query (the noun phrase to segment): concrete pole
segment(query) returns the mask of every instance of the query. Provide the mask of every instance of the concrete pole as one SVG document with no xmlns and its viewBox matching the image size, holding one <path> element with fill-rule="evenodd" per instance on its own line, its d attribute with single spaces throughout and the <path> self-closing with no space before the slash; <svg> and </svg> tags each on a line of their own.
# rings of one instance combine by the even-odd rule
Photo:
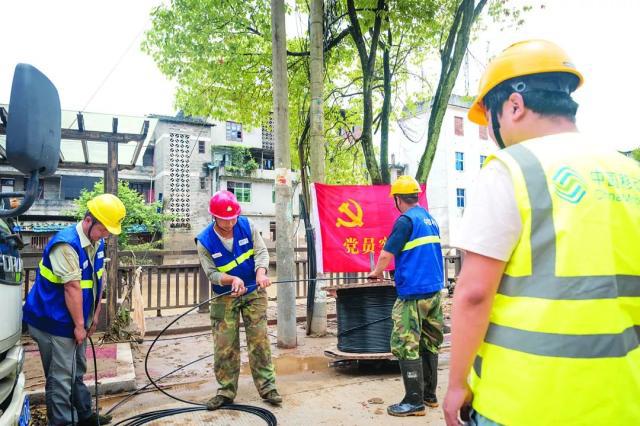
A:
<svg viewBox="0 0 640 426">
<path fill-rule="evenodd" d="M 323 22 L 324 0 L 312 0 L 310 14 L 310 84 L 311 96 L 310 119 L 310 170 L 311 178 L 314 183 L 325 183 L 325 153 L 323 115 L 323 79 L 324 75 L 323 68 Z M 311 334 L 315 336 L 322 336 L 326 335 L 327 321 L 326 292 L 321 289 L 324 281 L 320 280 L 315 286 L 313 317 L 311 323 Z M 322 278 L 320 273 L 317 278 Z"/>
<path fill-rule="evenodd" d="M 284 0 L 271 0 L 272 22 L 272 50 L 273 104 L 275 147 L 276 176 L 275 181 L 276 237 L 277 276 L 279 281 L 293 281 L 289 283 L 277 284 L 277 346 L 284 348 L 292 348 L 297 346 L 295 296 L 296 292 L 294 280 L 294 253 L 292 236 L 293 224 L 291 164 L 289 138 L 288 107 L 288 90 L 286 44 L 285 11 Z"/>
</svg>

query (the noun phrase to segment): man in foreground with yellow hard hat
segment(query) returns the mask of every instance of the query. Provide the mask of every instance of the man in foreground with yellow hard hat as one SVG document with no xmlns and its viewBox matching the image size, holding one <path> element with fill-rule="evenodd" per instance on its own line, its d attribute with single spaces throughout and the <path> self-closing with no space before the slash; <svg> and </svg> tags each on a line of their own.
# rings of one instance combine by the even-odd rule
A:
<svg viewBox="0 0 640 426">
<path fill-rule="evenodd" d="M 104 288 L 102 277 L 104 270 L 104 238 L 121 233 L 121 223 L 126 213 L 123 203 L 113 194 L 102 194 L 87 202 L 88 209 L 82 222 L 63 229 L 53 236 L 45 248 L 36 276 L 35 282 L 26 299 L 23 309 L 23 318 L 29 327 L 29 332 L 38 345 L 46 380 L 46 401 L 48 422 L 52 425 L 65 425 L 69 424 L 90 425 L 107 424 L 111 420 L 110 416 L 96 416 L 91 407 L 91 394 L 82 380 L 86 370 L 86 340 L 96 329 L 100 311 L 100 302 Z"/>
<path fill-rule="evenodd" d="M 438 349 L 443 339 L 443 319 L 440 295 L 443 285 L 443 262 L 438 225 L 426 209 L 418 204 L 418 196 L 422 191 L 416 179 L 406 175 L 400 177 L 392 184 L 390 194 L 401 215 L 397 220 L 374 269 L 369 276 L 369 280 L 380 280 L 384 271 L 395 257 L 395 275 L 396 289 L 398 297 L 392 310 L 393 325 L 390 344 L 392 353 L 399 360 L 405 391 L 405 396 L 400 403 L 389 406 L 386 412 L 393 416 L 422 416 L 426 414 L 425 405 L 434 408 L 439 405 L 435 393 L 437 382 Z"/>
<path fill-rule="evenodd" d="M 453 301 L 450 377 L 444 408 L 447 426 L 459 425 L 461 418 L 473 425 L 618 425 L 640 424 L 640 249 L 640 165 L 606 146 L 607 140 L 595 140 L 578 133 L 574 118 L 578 107 L 570 95 L 584 80 L 564 51 L 549 41 L 533 40 L 514 44 L 497 56 L 488 66 L 480 84 L 479 94 L 469 111 L 469 120 L 489 127 L 491 136 L 503 149 L 488 158 L 475 183 L 455 245 L 467 252 Z"/>
</svg>

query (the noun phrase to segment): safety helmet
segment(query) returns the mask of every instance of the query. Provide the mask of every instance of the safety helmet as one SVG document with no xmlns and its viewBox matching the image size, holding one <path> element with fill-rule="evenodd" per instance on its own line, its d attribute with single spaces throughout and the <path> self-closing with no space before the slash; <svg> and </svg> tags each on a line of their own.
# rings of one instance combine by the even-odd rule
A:
<svg viewBox="0 0 640 426">
<path fill-rule="evenodd" d="M 491 90 L 504 81 L 517 77 L 542 73 L 561 72 L 572 74 L 578 78 L 578 88 L 583 82 L 583 76 L 575 67 L 564 50 L 554 43 L 544 40 L 530 40 L 512 44 L 492 60 L 487 67 L 480 81 L 478 93 L 468 113 L 469 120 L 480 125 L 488 125 L 483 99 Z"/>
<path fill-rule="evenodd" d="M 127 213 L 124 205 L 118 197 L 110 193 L 106 193 L 97 196 L 87 202 L 87 207 L 92 216 L 96 219 L 112 234 L 117 235 L 121 234 L 121 223 Z"/>
<path fill-rule="evenodd" d="M 209 213 L 214 217 L 225 220 L 230 220 L 240 216 L 241 208 L 234 193 L 224 190 L 222 190 L 215 193 L 211 198 L 209 204 Z"/>
<path fill-rule="evenodd" d="M 391 197 L 395 195 L 402 194 L 414 194 L 421 193 L 422 190 L 417 180 L 411 176 L 403 175 L 398 177 L 396 181 L 391 185 L 390 193 L 389 196 Z"/>
</svg>

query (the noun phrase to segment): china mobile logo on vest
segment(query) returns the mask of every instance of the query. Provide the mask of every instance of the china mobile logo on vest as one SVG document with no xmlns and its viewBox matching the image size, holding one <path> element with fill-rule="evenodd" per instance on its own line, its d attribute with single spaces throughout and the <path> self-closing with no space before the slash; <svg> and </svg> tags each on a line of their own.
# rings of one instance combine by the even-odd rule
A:
<svg viewBox="0 0 640 426">
<path fill-rule="evenodd" d="M 556 194 L 564 200 L 574 204 L 579 203 L 586 194 L 586 189 L 587 185 L 583 178 L 574 170 L 569 167 L 565 166 L 559 169 L 554 175 L 552 179 L 554 184 Z"/>
</svg>

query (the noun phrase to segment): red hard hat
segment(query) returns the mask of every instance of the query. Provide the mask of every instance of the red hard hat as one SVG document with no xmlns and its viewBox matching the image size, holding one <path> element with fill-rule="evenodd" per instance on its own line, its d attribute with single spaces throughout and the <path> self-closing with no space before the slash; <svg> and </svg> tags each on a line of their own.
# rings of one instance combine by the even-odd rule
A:
<svg viewBox="0 0 640 426">
<path fill-rule="evenodd" d="M 239 216 L 241 209 L 236 197 L 233 193 L 225 190 L 222 190 L 215 193 L 210 200 L 209 205 L 209 213 L 213 216 L 225 220 L 233 219 Z"/>
</svg>

